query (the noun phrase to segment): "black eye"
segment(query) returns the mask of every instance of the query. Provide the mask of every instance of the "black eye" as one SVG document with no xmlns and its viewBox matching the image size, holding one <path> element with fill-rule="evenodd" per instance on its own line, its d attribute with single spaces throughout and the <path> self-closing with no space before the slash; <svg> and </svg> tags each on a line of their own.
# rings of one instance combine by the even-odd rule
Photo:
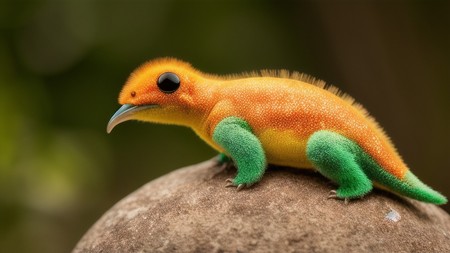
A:
<svg viewBox="0 0 450 253">
<path fill-rule="evenodd" d="M 171 72 L 165 72 L 167 73 L 163 73 L 158 79 L 157 84 L 160 90 L 165 93 L 172 93 L 176 91 L 179 87 L 180 85 L 180 81 L 179 77 L 175 74 Z"/>
</svg>

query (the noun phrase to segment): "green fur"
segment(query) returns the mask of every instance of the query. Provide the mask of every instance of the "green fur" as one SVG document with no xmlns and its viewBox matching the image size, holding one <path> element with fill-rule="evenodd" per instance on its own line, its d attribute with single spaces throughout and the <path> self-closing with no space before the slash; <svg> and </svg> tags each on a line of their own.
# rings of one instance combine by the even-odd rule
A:
<svg viewBox="0 0 450 253">
<path fill-rule="evenodd" d="M 339 187 L 336 193 L 337 197 L 342 198 L 355 198 L 360 197 L 370 192 L 372 185 L 371 181 L 374 181 L 397 193 L 422 201 L 437 204 L 445 204 L 447 199 L 421 182 L 409 170 L 402 181 L 390 174 L 379 166 L 357 143 L 339 134 L 329 131 L 322 130 L 315 133 L 309 138 L 307 145 L 307 155 L 310 160 L 323 175 L 338 183 Z"/>
<path fill-rule="evenodd" d="M 231 159 L 225 154 L 224 153 L 220 153 L 217 158 L 219 164 L 224 164 L 230 162 Z"/>
<path fill-rule="evenodd" d="M 359 147 L 355 143 L 340 135 L 329 131 L 318 131 L 309 138 L 307 145 L 307 156 L 321 174 L 339 184 L 339 187 L 336 192 L 336 196 L 340 198 L 354 198 L 362 196 L 366 194 L 372 190 L 372 183 L 357 163 L 355 158 L 360 152 Z"/>
<path fill-rule="evenodd" d="M 242 184 L 248 186 L 252 185 L 260 180 L 264 173 L 266 168 L 266 158 L 261 143 L 257 137 L 253 134 L 249 125 L 246 121 L 236 117 L 228 117 L 219 122 L 213 133 L 213 140 L 223 148 L 224 148 L 226 152 L 234 161 L 238 169 L 238 175 L 234 178 L 232 183 L 237 186 Z"/>
</svg>

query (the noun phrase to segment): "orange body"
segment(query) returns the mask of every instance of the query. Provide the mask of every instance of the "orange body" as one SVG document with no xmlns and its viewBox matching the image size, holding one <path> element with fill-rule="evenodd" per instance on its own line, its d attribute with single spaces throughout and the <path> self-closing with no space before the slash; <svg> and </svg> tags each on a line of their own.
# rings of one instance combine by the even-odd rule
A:
<svg viewBox="0 0 450 253">
<path fill-rule="evenodd" d="M 216 125 L 223 119 L 230 116 L 240 117 L 248 123 L 263 145 L 269 163 L 302 168 L 311 168 L 312 166 L 306 158 L 305 151 L 306 142 L 313 133 L 319 130 L 332 130 L 356 142 L 384 169 L 401 180 L 408 169 L 388 138 L 377 124 L 360 105 L 356 104 L 347 96 L 339 96 L 336 88 L 324 88 L 324 83 L 296 73 L 291 74 L 287 72 L 250 74 L 240 76 L 220 77 L 199 72 L 186 63 L 172 59 L 161 59 L 146 63 L 133 73 L 118 98 L 121 104 L 143 105 L 151 103 L 158 104 L 159 108 L 157 113 L 142 112 L 134 117 L 139 120 L 182 125 L 191 127 L 203 139 L 217 150 L 222 151 L 212 140 L 212 134 Z M 154 79 L 166 71 L 176 71 L 181 81 L 180 91 L 168 96 L 157 91 Z"/>
</svg>

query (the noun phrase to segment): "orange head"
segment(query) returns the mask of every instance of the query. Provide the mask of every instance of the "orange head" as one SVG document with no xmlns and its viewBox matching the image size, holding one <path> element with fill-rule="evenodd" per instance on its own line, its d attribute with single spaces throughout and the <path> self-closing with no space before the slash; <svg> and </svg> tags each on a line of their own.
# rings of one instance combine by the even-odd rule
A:
<svg viewBox="0 0 450 253">
<path fill-rule="evenodd" d="M 167 123 L 185 125 L 190 125 L 191 116 L 192 110 L 195 106 L 194 98 L 198 92 L 197 84 L 201 78 L 201 73 L 193 68 L 187 63 L 171 58 L 162 58 L 147 62 L 133 72 L 124 86 L 119 96 L 119 103 L 123 105 L 112 117 L 109 122 L 107 128 L 107 133 L 111 132 L 114 127 L 120 123 L 129 120 L 138 120 L 161 123 Z"/>
</svg>

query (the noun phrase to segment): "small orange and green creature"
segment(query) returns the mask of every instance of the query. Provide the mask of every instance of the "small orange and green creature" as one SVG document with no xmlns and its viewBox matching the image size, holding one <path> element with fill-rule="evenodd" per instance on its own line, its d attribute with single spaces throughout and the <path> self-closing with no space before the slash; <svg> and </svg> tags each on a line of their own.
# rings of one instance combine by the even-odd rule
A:
<svg viewBox="0 0 450 253">
<path fill-rule="evenodd" d="M 164 58 L 147 62 L 132 73 L 119 95 L 119 103 L 123 105 L 112 117 L 107 126 L 108 134 L 119 123 L 129 120 L 136 120 L 159 123 L 173 124 L 191 127 L 202 139 L 221 153 L 217 163 L 224 165 L 233 160 L 238 170 L 236 178 L 227 180 L 227 186 L 235 186 L 239 190 L 257 183 L 262 178 L 268 163 L 291 167 L 317 169 L 321 174 L 339 184 L 338 190 L 331 191 L 329 197 L 345 200 L 362 197 L 371 191 L 374 185 L 392 192 L 422 201 L 437 204 L 444 204 L 448 201 L 444 196 L 422 183 L 408 168 L 402 160 L 388 137 L 369 114 L 350 97 L 342 94 L 335 87 L 326 87 L 325 83 L 302 74 L 283 71 L 263 71 L 256 73 L 223 77 L 203 73 L 193 68 L 187 63 L 171 58 Z"/>
</svg>

